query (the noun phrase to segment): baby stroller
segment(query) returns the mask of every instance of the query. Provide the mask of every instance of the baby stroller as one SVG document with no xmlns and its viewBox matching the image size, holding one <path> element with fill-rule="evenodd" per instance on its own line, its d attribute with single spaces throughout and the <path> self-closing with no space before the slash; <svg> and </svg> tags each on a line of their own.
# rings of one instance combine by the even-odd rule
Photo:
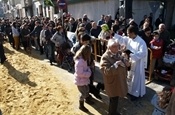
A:
<svg viewBox="0 0 175 115">
<path fill-rule="evenodd" d="M 61 67 L 67 66 L 68 67 L 68 71 L 72 71 L 74 65 L 73 56 L 73 55 L 70 51 L 70 49 L 68 49 L 65 51 L 62 50 L 61 52 L 63 56 L 63 58 L 62 62 L 60 66 Z"/>
<path fill-rule="evenodd" d="M 59 56 L 60 66 L 61 68 L 66 67 L 68 68 L 68 71 L 72 71 L 74 65 L 73 56 L 74 56 L 70 50 L 71 47 L 70 46 L 68 43 L 63 43 L 65 44 L 61 45 L 62 46 L 58 49 L 60 50 L 56 52 L 59 52 Z"/>
</svg>

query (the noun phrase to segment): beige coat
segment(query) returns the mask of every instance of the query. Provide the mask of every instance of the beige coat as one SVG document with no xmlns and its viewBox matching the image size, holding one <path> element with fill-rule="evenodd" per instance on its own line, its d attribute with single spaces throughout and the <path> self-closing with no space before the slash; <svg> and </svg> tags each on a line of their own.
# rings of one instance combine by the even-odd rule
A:
<svg viewBox="0 0 175 115">
<path fill-rule="evenodd" d="M 166 115 L 175 115 L 175 89 L 174 89 L 172 94 L 171 97 L 171 98 L 168 105 Z"/>
<path fill-rule="evenodd" d="M 118 66 L 116 69 L 115 66 L 113 64 L 117 61 L 121 59 L 119 55 L 115 55 L 115 56 L 111 54 L 111 52 L 107 50 L 103 55 L 100 62 L 100 68 L 102 71 L 104 80 L 105 90 L 108 96 L 111 97 L 119 96 L 120 97 L 125 97 L 127 93 L 127 84 L 126 80 L 127 74 L 127 69 L 126 67 Z"/>
</svg>

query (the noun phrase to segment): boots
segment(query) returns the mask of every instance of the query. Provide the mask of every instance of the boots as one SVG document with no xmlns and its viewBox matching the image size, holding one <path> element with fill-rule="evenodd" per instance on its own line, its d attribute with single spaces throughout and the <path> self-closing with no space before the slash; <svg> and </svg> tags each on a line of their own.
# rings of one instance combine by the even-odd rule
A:
<svg viewBox="0 0 175 115">
<path fill-rule="evenodd" d="M 100 95 L 100 90 L 98 89 L 93 85 L 89 85 L 90 92 L 89 90 L 89 92 L 93 94 L 97 99 L 102 99 Z"/>
<path fill-rule="evenodd" d="M 90 111 L 88 109 L 84 107 L 84 101 L 79 101 L 79 109 L 82 110 L 82 111 L 87 113 L 88 112 Z"/>
<path fill-rule="evenodd" d="M 102 83 L 98 83 L 96 87 L 99 91 L 100 89 L 103 90 L 104 90 L 104 84 Z"/>
<path fill-rule="evenodd" d="M 0 115 L 2 115 L 2 112 L 0 108 Z"/>
<path fill-rule="evenodd" d="M 87 97 L 85 102 L 90 105 L 93 105 L 95 103 L 92 101 L 92 97 L 90 96 Z"/>
</svg>

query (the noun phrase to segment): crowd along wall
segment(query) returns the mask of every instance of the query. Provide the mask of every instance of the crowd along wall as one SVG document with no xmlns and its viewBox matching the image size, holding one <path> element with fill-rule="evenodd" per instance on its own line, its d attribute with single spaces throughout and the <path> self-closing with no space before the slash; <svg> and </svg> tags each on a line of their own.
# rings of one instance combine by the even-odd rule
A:
<svg viewBox="0 0 175 115">
<path fill-rule="evenodd" d="M 102 13 L 103 14 L 105 15 L 112 14 L 110 15 L 114 18 L 118 8 L 119 4 L 118 5 L 119 1 L 117 0 L 99 0 L 97 1 L 93 0 L 95 1 L 82 2 L 74 4 L 68 4 L 68 13 L 69 11 L 71 15 L 77 19 L 78 18 L 82 18 L 83 16 L 83 14 L 87 14 L 89 18 L 95 21 L 98 21 L 100 18 Z"/>
</svg>

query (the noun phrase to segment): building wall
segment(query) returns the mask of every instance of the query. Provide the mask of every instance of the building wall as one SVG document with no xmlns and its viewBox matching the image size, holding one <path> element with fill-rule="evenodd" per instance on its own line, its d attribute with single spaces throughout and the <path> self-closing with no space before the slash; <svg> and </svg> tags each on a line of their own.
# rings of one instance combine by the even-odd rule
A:
<svg viewBox="0 0 175 115">
<path fill-rule="evenodd" d="M 34 1 L 33 4 L 33 15 L 35 16 L 39 15 L 38 9 L 39 7 L 39 5 L 43 4 L 39 1 Z"/>
<path fill-rule="evenodd" d="M 112 17 L 114 18 L 117 11 L 119 4 L 118 6 L 119 1 L 117 0 L 103 0 L 101 1 L 93 1 L 85 2 L 74 4 L 72 4 L 68 5 L 68 12 L 74 17 L 77 19 L 78 18 L 82 18 L 83 16 L 83 14 L 87 14 L 89 18 L 95 21 L 98 21 L 100 19 L 101 15 L 102 14 L 106 15 L 111 14 Z"/>
<path fill-rule="evenodd" d="M 4 17 L 4 13 L 3 6 L 2 2 L 0 2 L 0 17 Z"/>
<path fill-rule="evenodd" d="M 37 1 L 33 2 L 33 15 L 35 16 L 39 16 L 41 14 L 45 17 L 51 17 L 49 18 L 53 20 L 54 12 L 54 11 L 53 7 L 49 6 L 44 6 L 44 0 L 40 0 L 42 1 Z"/>
<path fill-rule="evenodd" d="M 133 0 L 133 17 L 136 23 L 139 24 L 142 19 L 143 21 L 143 16 L 146 15 L 148 15 L 149 17 L 149 15 L 152 11 L 150 5 L 149 7 L 149 2 L 153 2 L 151 1 L 143 0 L 145 1 L 141 0 L 143 1 L 137 0 Z M 153 24 L 154 22 L 159 15 L 160 13 L 160 9 L 157 9 L 156 13 L 152 16 L 154 16 L 153 19 Z"/>
</svg>

